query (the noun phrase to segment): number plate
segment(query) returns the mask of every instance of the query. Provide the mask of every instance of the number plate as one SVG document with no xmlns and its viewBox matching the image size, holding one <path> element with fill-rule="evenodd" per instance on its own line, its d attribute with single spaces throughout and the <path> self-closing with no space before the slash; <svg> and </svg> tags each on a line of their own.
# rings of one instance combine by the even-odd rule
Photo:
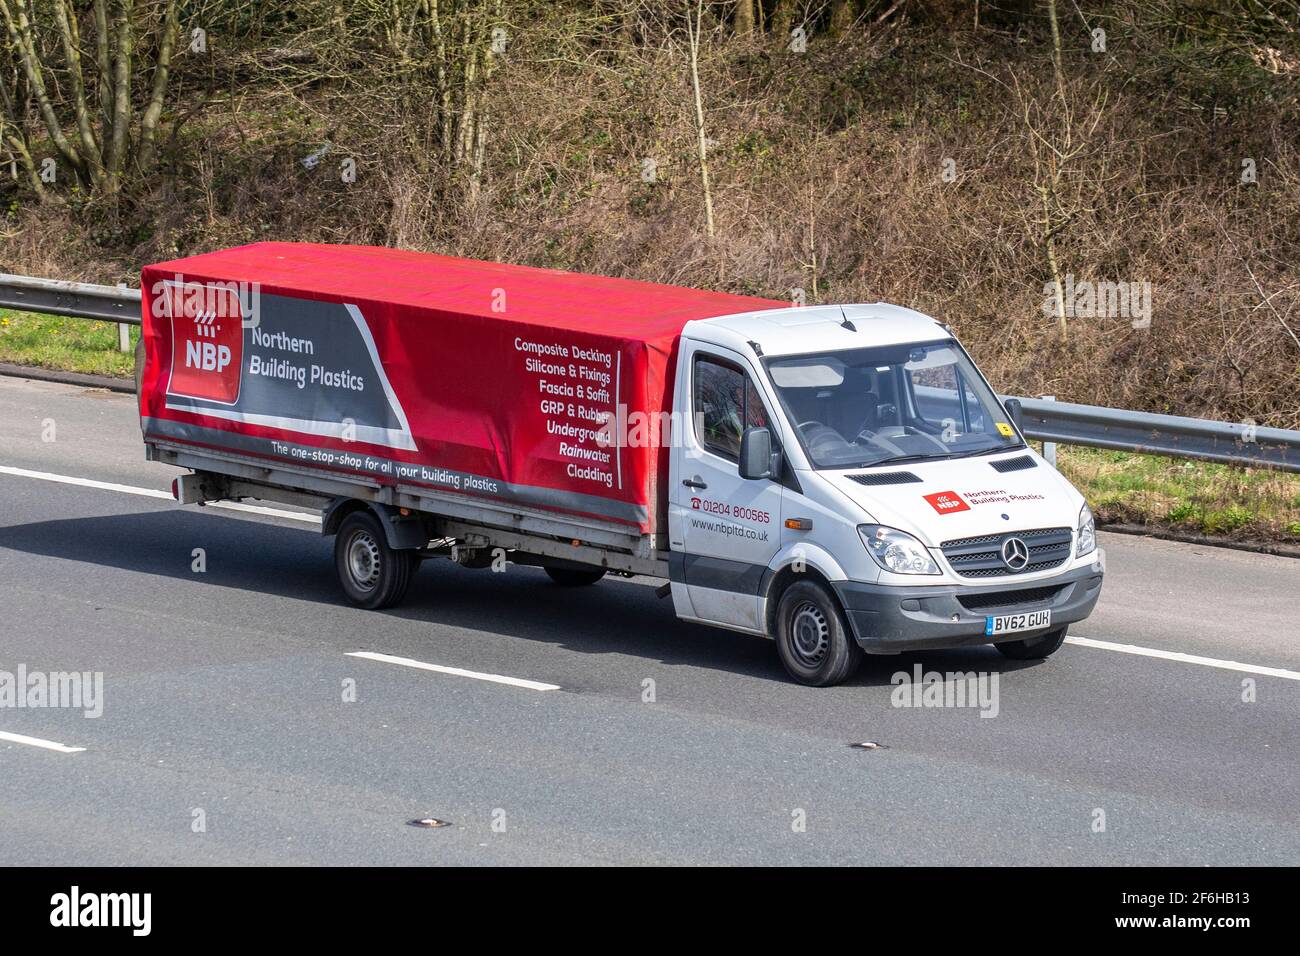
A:
<svg viewBox="0 0 1300 956">
<path fill-rule="evenodd" d="M 985 636 L 992 636 L 1023 631 L 1039 629 L 1050 626 L 1051 618 L 1051 610 L 1038 611 L 986 617 Z"/>
</svg>

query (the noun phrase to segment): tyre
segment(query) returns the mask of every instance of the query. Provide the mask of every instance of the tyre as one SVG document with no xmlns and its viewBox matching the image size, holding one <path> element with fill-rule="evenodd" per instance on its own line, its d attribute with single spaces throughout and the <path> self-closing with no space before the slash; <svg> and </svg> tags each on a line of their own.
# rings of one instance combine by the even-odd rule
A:
<svg viewBox="0 0 1300 956">
<path fill-rule="evenodd" d="M 789 675 L 801 683 L 812 686 L 831 686 L 842 682 L 852 675 L 863 657 L 863 653 L 850 633 L 837 601 L 827 588 L 815 582 L 803 581 L 792 585 L 783 592 L 778 605 L 774 638 L 781 661 Z"/>
<path fill-rule="evenodd" d="M 548 567 L 544 569 L 554 583 L 566 587 L 588 586 L 596 583 L 602 579 L 606 573 L 604 569 L 583 570 L 564 568 L 556 568 Z"/>
<path fill-rule="evenodd" d="M 388 545 L 384 530 L 378 518 L 365 509 L 348 514 L 343 520 L 335 539 L 335 557 L 336 571 L 343 591 L 349 602 L 364 609 L 378 609 L 393 606 L 403 599 L 419 562 L 418 554 L 410 550 L 395 550 Z"/>
<path fill-rule="evenodd" d="M 998 651 L 1008 658 L 1015 660 L 1030 660 L 1046 658 L 1056 651 L 1064 641 L 1068 628 L 1062 627 L 1058 629 L 1036 637 L 1013 641 L 1000 642 L 995 645 Z"/>
</svg>

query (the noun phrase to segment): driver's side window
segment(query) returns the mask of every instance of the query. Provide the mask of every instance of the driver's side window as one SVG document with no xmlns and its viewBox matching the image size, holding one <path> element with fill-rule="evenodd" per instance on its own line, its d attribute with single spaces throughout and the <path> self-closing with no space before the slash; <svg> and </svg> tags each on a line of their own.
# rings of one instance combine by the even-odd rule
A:
<svg viewBox="0 0 1300 956">
<path fill-rule="evenodd" d="M 706 449 L 728 460 L 738 462 L 743 429 L 751 427 L 770 427 L 769 416 L 749 377 L 738 367 L 721 359 L 700 355 L 695 358 L 693 380 L 693 407 L 697 438 Z"/>
</svg>

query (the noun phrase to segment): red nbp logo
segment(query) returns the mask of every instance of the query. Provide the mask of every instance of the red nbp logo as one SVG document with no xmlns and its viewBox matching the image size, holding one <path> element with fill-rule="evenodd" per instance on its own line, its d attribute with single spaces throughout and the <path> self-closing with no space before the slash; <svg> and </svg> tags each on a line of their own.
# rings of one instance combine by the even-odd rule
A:
<svg viewBox="0 0 1300 956">
<path fill-rule="evenodd" d="M 194 313 L 192 309 L 187 310 L 179 288 L 173 286 L 168 289 L 173 341 L 171 382 L 168 391 L 172 394 L 230 404 L 237 401 L 240 392 L 243 336 L 242 315 L 238 297 L 232 292 L 218 291 L 215 303 L 218 307 Z"/>
<path fill-rule="evenodd" d="M 949 491 L 922 496 L 940 514 L 944 514 L 962 511 L 970 510 L 969 506 L 957 493 Z"/>
</svg>

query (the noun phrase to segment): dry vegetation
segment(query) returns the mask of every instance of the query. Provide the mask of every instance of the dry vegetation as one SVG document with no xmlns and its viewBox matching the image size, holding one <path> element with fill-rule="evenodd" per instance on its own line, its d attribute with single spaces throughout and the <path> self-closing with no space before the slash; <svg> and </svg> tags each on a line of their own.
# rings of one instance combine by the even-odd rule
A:
<svg viewBox="0 0 1300 956">
<path fill-rule="evenodd" d="M 178 48 L 148 164 L 134 159 L 119 190 L 59 180 L 38 196 L 18 157 L 5 152 L 0 271 L 100 280 L 128 279 L 142 263 L 262 238 L 377 243 L 784 297 L 801 288 L 808 302 L 890 300 L 949 319 L 1002 390 L 1094 403 L 1300 427 L 1300 53 L 1295 2 L 1248 0 L 1060 3 L 1058 59 L 1045 2 L 691 2 L 472 0 L 370 0 L 364 4 L 206 1 L 181 4 Z M 1137 329 L 1127 317 L 1067 317 L 1063 335 L 1048 288 L 1067 277 L 1152 284 L 1151 326 Z M 35 161 L 57 153 L 10 49 L 0 57 L 12 93 L 8 123 Z M 74 133 L 71 73 L 52 32 L 43 47 L 51 94 Z M 153 91 L 155 42 L 142 44 L 126 150 L 138 137 Z M 26 0 L 48 31 L 58 2 L 86 19 L 81 40 L 90 47 L 97 1 Z M 687 24 L 698 17 L 700 114 L 696 114 Z M 173 3 L 136 3 L 145 38 Z M 708 236 L 699 145 L 703 136 L 715 230 Z M 184 45 L 196 27 L 206 31 L 206 54 Z M 340 177 L 346 159 L 357 163 L 354 183 Z M 1243 160 L 1252 160 L 1256 179 L 1243 182 Z"/>
</svg>

